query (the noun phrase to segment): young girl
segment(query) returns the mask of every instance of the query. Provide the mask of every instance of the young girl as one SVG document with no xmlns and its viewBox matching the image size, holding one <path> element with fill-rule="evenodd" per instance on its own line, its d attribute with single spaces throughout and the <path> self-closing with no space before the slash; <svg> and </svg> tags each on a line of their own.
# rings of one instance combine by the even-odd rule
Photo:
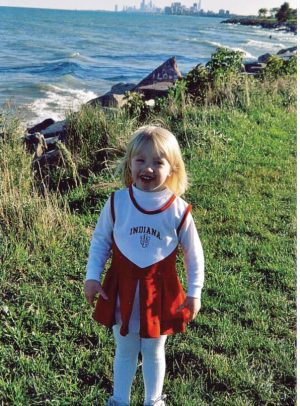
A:
<svg viewBox="0 0 300 406">
<path fill-rule="evenodd" d="M 113 395 L 105 405 L 129 405 L 131 386 L 137 369 L 138 353 L 142 354 L 142 367 L 145 389 L 144 405 L 163 406 L 165 397 L 162 393 L 165 370 L 165 344 L 167 335 L 185 331 L 186 324 L 195 318 L 200 308 L 200 299 L 204 275 L 204 263 L 202 247 L 190 212 L 192 207 L 179 197 L 187 188 L 187 177 L 178 142 L 173 134 L 163 128 L 152 126 L 139 128 L 133 135 L 121 165 L 123 180 L 126 187 L 113 193 L 106 203 L 95 228 L 90 248 L 85 285 L 85 296 L 91 305 L 97 293 L 99 295 L 93 318 L 105 326 L 113 329 L 116 346 L 114 365 L 114 382 Z M 177 251 L 179 244 L 183 250 L 188 279 L 187 297 L 178 279 L 175 266 Z M 111 265 L 101 286 L 99 278 L 112 251 Z"/>
</svg>

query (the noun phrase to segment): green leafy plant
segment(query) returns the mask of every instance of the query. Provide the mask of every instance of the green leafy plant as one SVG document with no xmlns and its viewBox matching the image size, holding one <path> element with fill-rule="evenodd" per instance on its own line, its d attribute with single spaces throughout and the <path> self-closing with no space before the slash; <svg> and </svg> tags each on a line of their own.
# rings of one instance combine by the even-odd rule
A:
<svg viewBox="0 0 300 406">
<path fill-rule="evenodd" d="M 143 121 L 147 116 L 150 110 L 149 106 L 145 103 L 144 96 L 142 93 L 132 92 L 126 92 L 125 95 L 126 103 L 123 107 L 128 113 L 131 117 L 136 117 L 141 121 Z"/>
<path fill-rule="evenodd" d="M 210 61 L 204 66 L 201 64 L 198 65 L 189 72 L 186 77 L 186 88 L 188 93 L 192 99 L 201 104 L 221 103 L 226 102 L 234 103 L 236 97 L 236 93 L 240 91 L 242 79 L 240 74 L 242 66 L 242 52 L 219 47 L 212 56 Z"/>
<path fill-rule="evenodd" d="M 209 73 L 206 67 L 201 64 L 199 64 L 189 72 L 186 77 L 186 86 L 187 92 L 191 95 L 193 99 L 198 99 L 198 101 L 203 101 L 207 94 L 209 86 Z"/>
<path fill-rule="evenodd" d="M 220 47 L 213 55 L 212 53 L 211 59 L 206 65 L 206 66 L 211 77 L 216 78 L 220 76 L 223 76 L 233 73 L 237 74 L 240 73 L 242 66 L 242 62 L 243 52 L 231 50 L 226 48 Z"/>
<path fill-rule="evenodd" d="M 281 77 L 281 76 L 288 75 L 293 75 L 297 73 L 297 60 L 296 56 L 292 56 L 289 60 L 286 61 L 279 57 L 280 56 L 272 55 L 268 60 L 265 68 L 263 69 L 262 74 L 262 78 L 265 79 L 274 80 Z"/>
<path fill-rule="evenodd" d="M 293 55 L 289 60 L 285 62 L 284 67 L 284 71 L 286 75 L 295 75 L 297 72 L 297 56 L 295 55 Z"/>
</svg>

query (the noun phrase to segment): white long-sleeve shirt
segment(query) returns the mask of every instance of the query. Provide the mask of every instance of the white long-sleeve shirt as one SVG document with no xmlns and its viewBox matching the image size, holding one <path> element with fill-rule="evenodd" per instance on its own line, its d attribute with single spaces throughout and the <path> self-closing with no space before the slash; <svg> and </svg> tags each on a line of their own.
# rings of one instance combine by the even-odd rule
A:
<svg viewBox="0 0 300 406">
<path fill-rule="evenodd" d="M 185 266 L 187 271 L 187 296 L 201 298 L 201 290 L 203 286 L 204 276 L 204 259 L 202 246 L 191 214 L 189 213 L 184 222 L 181 228 L 178 238 L 179 243 L 183 250 Z M 104 207 L 101 213 L 94 231 L 90 247 L 87 267 L 86 280 L 95 280 L 100 281 L 103 270 L 108 259 L 110 257 L 114 231 L 114 225 L 111 212 L 110 197 Z M 134 197 L 139 206 L 146 210 L 152 211 L 160 208 L 172 197 L 172 192 L 167 189 L 157 192 L 145 192 L 140 190 L 133 186 Z M 138 288 L 137 290 L 129 330 L 134 332 L 138 327 L 139 310 L 138 301 Z M 133 261 L 139 266 L 144 263 L 147 267 L 147 257 L 135 258 L 133 254 Z M 188 206 L 181 198 L 177 198 L 173 204 L 184 205 Z M 126 210 L 126 205 L 121 205 L 120 211 Z M 120 193 L 121 198 L 127 190 L 127 188 Z M 126 241 L 120 241 L 120 244 L 126 244 Z M 119 316 L 117 311 L 116 317 L 118 321 Z M 116 216 L 122 215 L 117 211 Z M 133 248 L 132 253 L 136 252 Z"/>
</svg>

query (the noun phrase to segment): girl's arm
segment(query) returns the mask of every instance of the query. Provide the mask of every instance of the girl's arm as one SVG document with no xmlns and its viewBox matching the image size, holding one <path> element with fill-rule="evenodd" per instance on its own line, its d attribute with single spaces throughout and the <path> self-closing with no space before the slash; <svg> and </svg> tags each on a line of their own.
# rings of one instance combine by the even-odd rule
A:
<svg viewBox="0 0 300 406">
<path fill-rule="evenodd" d="M 113 224 L 111 216 L 110 203 L 110 199 L 108 199 L 101 213 L 94 231 L 90 246 L 87 266 L 86 270 L 85 289 L 85 295 L 89 303 L 92 304 L 97 293 L 99 293 L 106 299 L 108 299 L 100 284 L 100 279 L 106 262 L 110 255 L 112 243 Z"/>
<path fill-rule="evenodd" d="M 181 229 L 179 236 L 180 243 L 182 247 L 184 256 L 184 260 L 187 272 L 187 281 L 188 287 L 186 301 L 179 307 L 178 312 L 184 308 L 190 309 L 190 320 L 194 319 L 199 311 L 201 306 L 201 292 L 204 281 L 204 258 L 202 246 L 194 221 L 190 213 L 186 219 Z"/>
</svg>

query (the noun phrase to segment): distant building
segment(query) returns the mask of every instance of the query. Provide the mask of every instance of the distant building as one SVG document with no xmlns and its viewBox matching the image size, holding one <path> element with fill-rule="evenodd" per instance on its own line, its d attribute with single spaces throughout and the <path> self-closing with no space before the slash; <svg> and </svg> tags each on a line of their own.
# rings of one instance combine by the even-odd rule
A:
<svg viewBox="0 0 300 406">
<path fill-rule="evenodd" d="M 152 0 L 150 0 L 147 4 L 146 0 L 141 0 L 139 7 L 131 6 L 123 6 L 123 12 L 145 13 L 161 13 L 162 11 L 162 9 L 156 7 Z"/>
<path fill-rule="evenodd" d="M 228 17 L 230 14 L 229 10 L 220 9 L 218 14 L 219 14 L 220 17 Z"/>
<path fill-rule="evenodd" d="M 173 14 L 180 14 L 182 13 L 182 9 L 183 7 L 180 2 L 175 2 L 171 4 L 172 15 Z"/>
<path fill-rule="evenodd" d="M 114 9 L 116 13 L 117 11 L 118 13 L 118 5 L 115 5 Z"/>
</svg>

